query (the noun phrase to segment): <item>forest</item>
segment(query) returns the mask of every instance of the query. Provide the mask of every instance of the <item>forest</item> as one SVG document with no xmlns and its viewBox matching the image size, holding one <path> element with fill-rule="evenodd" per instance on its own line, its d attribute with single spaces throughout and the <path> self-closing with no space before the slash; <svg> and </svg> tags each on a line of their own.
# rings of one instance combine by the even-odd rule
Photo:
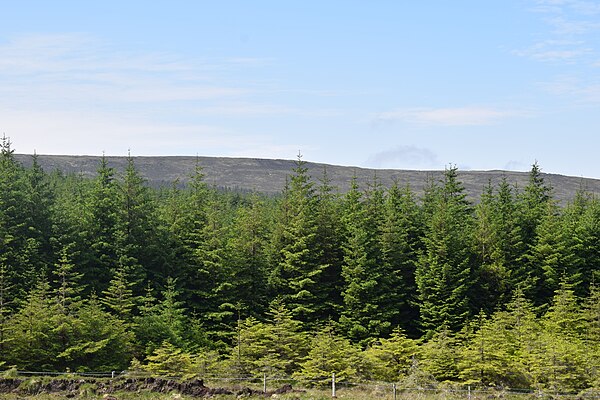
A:
<svg viewBox="0 0 600 400">
<path fill-rule="evenodd" d="M 568 204 L 558 204 L 537 163 L 532 166 L 527 185 L 519 189 L 506 180 L 482 187 L 478 202 L 468 201 L 456 167 L 448 167 L 441 180 L 430 180 L 422 197 L 400 182 L 384 188 L 375 175 L 363 188 L 354 179 L 348 192 L 340 193 L 329 181 L 326 170 L 318 177 L 310 176 L 300 155 L 279 196 L 219 190 L 205 183 L 201 164 L 190 172 L 190 182 L 156 189 L 147 185 L 130 155 L 126 170 L 119 174 L 99 156 L 97 176 L 93 178 L 42 170 L 35 158 L 30 168 L 17 163 L 10 139 L 3 137 L 0 147 L 0 370 L 49 371 L 109 371 L 133 370 L 185 376 L 268 375 L 325 383 L 334 371 L 340 381 L 437 382 L 530 389 L 544 388 L 576 392 L 600 386 L 600 200 L 582 188 Z"/>
</svg>

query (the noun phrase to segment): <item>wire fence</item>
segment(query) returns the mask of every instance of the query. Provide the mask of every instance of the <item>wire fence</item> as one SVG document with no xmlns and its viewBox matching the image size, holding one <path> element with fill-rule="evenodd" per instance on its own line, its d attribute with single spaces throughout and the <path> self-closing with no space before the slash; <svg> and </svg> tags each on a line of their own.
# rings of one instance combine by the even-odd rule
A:
<svg viewBox="0 0 600 400">
<path fill-rule="evenodd" d="M 589 389 L 578 393 L 547 389 L 527 389 L 437 384 L 436 385 L 409 387 L 397 382 L 385 382 L 373 381 L 353 382 L 344 380 L 338 381 L 333 372 L 330 378 L 317 380 L 303 379 L 288 376 L 252 375 L 232 375 L 228 376 L 200 375 L 193 377 L 209 387 L 227 387 L 234 390 L 246 387 L 251 388 L 256 392 L 272 393 L 286 386 L 298 391 L 317 390 L 330 392 L 332 398 L 345 397 L 349 393 L 354 393 L 357 398 L 361 398 L 360 393 L 364 393 L 364 398 L 390 399 L 408 399 L 431 398 L 456 399 L 483 399 L 496 398 L 529 399 L 537 398 L 544 399 L 600 399 L 600 390 Z M 0 373 L 0 378 L 53 377 L 57 379 L 79 379 L 92 378 L 109 380 L 114 379 L 124 379 L 143 380 L 147 379 L 180 380 L 184 378 L 180 375 L 158 375 L 154 373 L 139 371 L 63 372 L 49 371 L 20 371 L 12 369 Z"/>
</svg>

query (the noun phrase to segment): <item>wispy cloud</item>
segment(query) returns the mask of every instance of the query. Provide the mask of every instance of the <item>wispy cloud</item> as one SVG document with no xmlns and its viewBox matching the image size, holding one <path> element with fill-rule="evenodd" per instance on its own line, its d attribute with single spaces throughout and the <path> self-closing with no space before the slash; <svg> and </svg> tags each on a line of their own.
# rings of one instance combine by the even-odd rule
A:
<svg viewBox="0 0 600 400">
<path fill-rule="evenodd" d="M 454 108 L 414 108 L 398 109 L 377 114 L 374 119 L 381 121 L 401 121 L 421 125 L 454 126 L 468 126 L 489 125 L 505 118 L 511 117 L 521 114 L 517 112 L 485 107 L 458 107 Z"/>
<path fill-rule="evenodd" d="M 590 44 L 594 34 L 600 31 L 600 24 L 596 16 L 600 13 L 600 3 L 581 0 L 536 0 L 534 11 L 542 15 L 542 19 L 549 29 L 543 34 L 545 38 L 524 49 L 516 50 L 514 54 L 544 62 L 564 62 L 571 63 L 589 60 L 585 57 L 594 56 L 595 52 L 594 46 Z"/>
<path fill-rule="evenodd" d="M 131 147 L 139 154 L 212 152 L 223 155 L 252 155 L 245 150 L 253 148 L 258 155 L 260 149 L 270 149 L 278 153 L 294 154 L 300 146 L 293 144 L 295 151 L 276 151 L 269 136 L 239 131 L 240 124 L 229 124 L 227 118 L 265 118 L 269 116 L 325 117 L 339 116 L 339 111 L 307 106 L 292 106 L 277 102 L 273 93 L 290 91 L 294 88 L 280 87 L 271 80 L 253 79 L 252 69 L 257 69 L 256 77 L 264 76 L 264 69 L 273 63 L 273 59 L 245 58 L 182 59 L 178 54 L 132 51 L 84 34 L 21 35 L 0 44 L 0 128 L 24 151 L 31 152 L 35 145 L 40 152 L 72 153 L 78 149 L 90 153 L 121 151 Z M 330 95 L 308 92 L 303 96 Z"/>
<path fill-rule="evenodd" d="M 581 14 L 592 16 L 593 15 L 600 14 L 600 5 L 597 1 L 581 0 L 535 0 L 536 5 L 535 10 L 539 12 L 552 13 L 563 13 L 571 10 Z"/>
<path fill-rule="evenodd" d="M 201 100 L 243 95 L 248 93 L 250 89 L 238 87 L 221 82 L 216 85 L 211 77 L 210 70 L 216 66 L 198 61 L 192 62 L 182 62 L 172 55 L 135 53 L 121 51 L 84 35 L 41 35 L 20 37 L 0 46 L 0 70 L 2 87 L 1 92 L 10 94 L 27 93 L 30 98 L 32 90 L 40 100 L 52 96 L 54 102 L 67 101 L 78 101 L 92 98 L 96 101 L 112 102 L 116 104 L 130 102 L 153 102 Z"/>
<path fill-rule="evenodd" d="M 386 150 L 372 155 L 367 160 L 366 164 L 372 167 L 379 168 L 411 168 L 415 169 L 428 168 L 439 168 L 438 156 L 431 150 L 414 146 L 399 146 L 390 150 Z"/>
<path fill-rule="evenodd" d="M 548 40 L 546 41 L 537 43 L 529 48 L 528 49 L 515 51 L 514 53 L 520 56 L 530 57 L 531 58 L 540 61 L 553 61 L 572 62 L 586 55 L 593 54 L 593 49 L 590 47 L 586 47 L 584 41 L 554 40 Z"/>
<path fill-rule="evenodd" d="M 565 75 L 557 78 L 552 81 L 543 82 L 539 84 L 543 89 L 552 94 L 567 97 L 571 100 L 569 104 L 573 105 L 596 106 L 600 103 L 600 79 L 581 79 L 575 76 L 569 76 Z"/>
</svg>

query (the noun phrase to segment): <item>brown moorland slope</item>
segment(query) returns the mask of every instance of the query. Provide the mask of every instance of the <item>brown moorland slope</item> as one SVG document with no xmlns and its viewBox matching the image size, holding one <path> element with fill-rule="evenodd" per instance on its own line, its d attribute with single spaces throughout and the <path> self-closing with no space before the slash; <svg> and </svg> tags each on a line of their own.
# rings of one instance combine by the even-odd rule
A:
<svg viewBox="0 0 600 400">
<path fill-rule="evenodd" d="M 293 160 L 212 157 L 167 156 L 134 157 L 135 166 L 152 187 L 170 185 L 176 180 L 183 184 L 187 182 L 197 162 L 203 167 L 207 183 L 216 187 L 244 191 L 255 191 L 268 194 L 276 194 L 281 192 L 294 166 Z M 417 195 L 421 195 L 429 179 L 439 180 L 444 171 L 427 171 L 365 168 L 330 165 L 308 162 L 307 166 L 312 177 L 317 181 L 322 177 L 325 168 L 332 184 L 344 193 L 349 187 L 351 178 L 355 175 L 360 185 L 364 187 L 376 177 L 387 187 L 396 181 L 401 185 L 409 185 Z M 470 198 L 476 200 L 490 180 L 494 186 L 505 176 L 517 189 L 522 188 L 527 184 L 528 172 L 521 172 L 494 170 L 488 171 L 459 171 L 460 177 Z M 75 173 L 90 177 L 95 176 L 100 160 L 100 156 L 37 155 L 40 165 L 48 172 L 58 169 L 66 173 Z M 543 174 L 545 179 L 554 189 L 554 198 L 563 204 L 571 200 L 581 187 L 594 194 L 600 194 L 600 180 L 587 178 L 565 176 L 556 174 Z M 107 163 L 121 173 L 127 164 L 127 157 L 107 156 Z M 31 165 L 32 156 L 19 154 L 15 157 L 26 166 Z"/>
</svg>

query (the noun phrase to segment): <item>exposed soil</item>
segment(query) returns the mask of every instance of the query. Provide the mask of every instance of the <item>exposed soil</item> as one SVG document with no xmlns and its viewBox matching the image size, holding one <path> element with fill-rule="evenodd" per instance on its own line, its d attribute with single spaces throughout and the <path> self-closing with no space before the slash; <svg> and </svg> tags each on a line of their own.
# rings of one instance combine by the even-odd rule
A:
<svg viewBox="0 0 600 400">
<path fill-rule="evenodd" d="M 179 393 L 185 395 L 197 397 L 208 397 L 216 395 L 235 395 L 239 397 L 260 396 L 269 396 L 294 391 L 291 385 L 285 385 L 276 390 L 265 393 L 246 387 L 240 389 L 212 388 L 205 386 L 203 380 L 199 379 L 180 382 L 176 380 L 159 378 L 123 378 L 107 380 L 99 379 L 51 379 L 35 377 L 31 378 L 0 378 L 0 394 L 9 393 L 24 395 L 30 395 L 59 393 L 69 397 L 78 397 L 84 394 L 106 395 L 105 398 L 114 398 L 109 395 L 120 392 L 144 392 L 167 393 Z"/>
</svg>

